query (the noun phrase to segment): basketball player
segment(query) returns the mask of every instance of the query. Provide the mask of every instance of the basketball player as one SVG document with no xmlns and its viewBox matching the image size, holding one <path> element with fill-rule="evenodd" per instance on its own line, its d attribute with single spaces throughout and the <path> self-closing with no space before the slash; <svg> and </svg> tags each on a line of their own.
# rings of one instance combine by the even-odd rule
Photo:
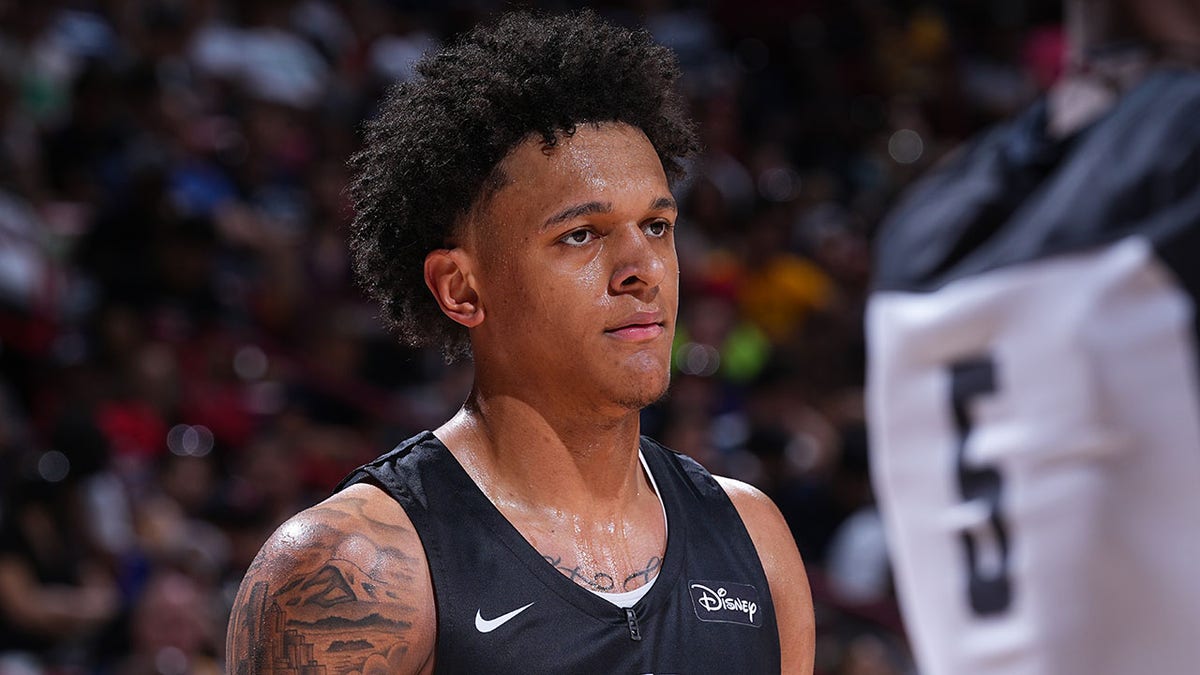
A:
<svg viewBox="0 0 1200 675">
<path fill-rule="evenodd" d="M 877 289 L 868 307 L 869 397 L 876 485 L 894 556 L 898 590 L 922 672 L 931 675 L 1183 675 L 1200 669 L 1200 576 L 1200 392 L 1197 387 L 1197 298 L 1200 288 L 1200 7 L 1196 0 L 1073 0 L 1065 4 L 1070 50 L 1068 72 L 1047 96 L 1012 121 L 983 134 L 914 188 L 884 224 L 877 242 Z"/>
<path fill-rule="evenodd" d="M 813 672 L 813 617 L 805 571 L 787 526 L 775 506 L 754 487 L 709 475 L 697 464 L 639 435 L 639 410 L 665 394 L 678 295 L 678 270 L 672 232 L 678 211 L 668 183 L 697 144 L 672 87 L 678 71 L 672 56 L 642 32 L 628 32 L 584 13 L 557 17 L 512 14 L 421 61 L 418 80 L 393 90 L 356 160 L 356 218 L 352 244 L 360 272 L 401 336 L 416 344 L 440 344 L 450 355 L 473 355 L 475 387 L 459 413 L 435 431 L 420 434 L 350 475 L 331 498 L 286 522 L 265 545 L 242 584 L 229 629 L 228 654 L 230 673 L 780 673 Z"/>
</svg>

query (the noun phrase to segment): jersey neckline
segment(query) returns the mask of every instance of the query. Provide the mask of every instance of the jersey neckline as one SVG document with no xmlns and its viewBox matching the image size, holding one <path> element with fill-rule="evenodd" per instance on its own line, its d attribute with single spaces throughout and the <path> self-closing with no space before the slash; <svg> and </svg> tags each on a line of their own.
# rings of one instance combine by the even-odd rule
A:
<svg viewBox="0 0 1200 675">
<path fill-rule="evenodd" d="M 650 577 L 645 583 L 630 591 L 616 592 L 587 589 L 595 595 L 622 609 L 631 608 L 643 597 L 649 593 L 660 576 L 662 565 L 660 559 L 659 572 Z M 664 525 L 664 534 L 669 541 L 670 531 L 669 524 L 667 520 L 665 506 L 656 480 L 645 458 L 645 453 L 639 448 L 638 454 L 640 467 L 642 467 L 659 503 Z"/>
<path fill-rule="evenodd" d="M 601 597 L 566 577 L 541 554 L 492 503 L 468 474 L 451 451 L 431 431 L 425 431 L 421 441 L 435 444 L 439 452 L 444 452 L 452 469 L 447 473 L 457 497 L 471 514 L 518 558 L 522 560 L 543 586 L 583 612 L 608 623 L 623 624 L 627 621 L 626 610 Z M 664 474 L 669 468 L 654 445 L 643 440 L 638 444 L 648 470 L 654 475 L 658 496 L 665 514 L 666 542 L 662 565 L 652 587 L 631 608 L 639 619 L 650 614 L 663 602 L 661 598 L 670 591 L 682 568 L 682 553 L 686 548 L 686 529 L 673 494 L 663 493 Z"/>
</svg>

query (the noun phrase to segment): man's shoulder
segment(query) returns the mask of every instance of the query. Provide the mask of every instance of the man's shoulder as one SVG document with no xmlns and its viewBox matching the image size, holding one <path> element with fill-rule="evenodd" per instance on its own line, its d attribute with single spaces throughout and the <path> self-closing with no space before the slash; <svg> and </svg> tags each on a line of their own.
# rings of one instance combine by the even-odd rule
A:
<svg viewBox="0 0 1200 675">
<path fill-rule="evenodd" d="M 756 540 L 786 533 L 790 536 L 790 531 L 784 518 L 772 499 L 757 487 L 743 481 L 723 476 L 713 475 L 713 480 L 723 490 L 735 507 L 751 535 Z"/>
<path fill-rule="evenodd" d="M 394 490 L 417 465 L 437 458 L 445 448 L 443 444 L 429 431 L 424 431 L 401 442 L 397 446 L 354 470 L 344 477 L 336 487 L 335 492 L 339 493 L 347 487 L 361 482 L 376 483 L 386 490 Z"/>
<path fill-rule="evenodd" d="M 327 550 L 356 560 L 370 555 L 369 550 L 345 546 L 364 540 L 389 542 L 394 545 L 420 542 L 406 513 L 393 498 L 376 486 L 367 483 L 350 485 L 321 502 L 295 515 L 278 528 L 265 545 L 256 563 L 267 562 L 261 559 L 276 551 L 296 555 L 306 551 L 314 553 Z"/>
<path fill-rule="evenodd" d="M 231 618 L 228 636 L 228 658 L 232 664 L 259 664 L 246 673 L 268 672 L 271 663 L 287 652 L 276 653 L 286 633 L 293 632 L 313 648 L 312 662 L 337 665 L 364 671 L 373 664 L 385 667 L 388 672 L 420 672 L 431 654 L 435 629 L 432 589 L 421 543 L 402 508 L 379 489 L 368 485 L 354 485 L 288 520 L 270 537 L 245 575 Z"/>
<path fill-rule="evenodd" d="M 714 480 L 736 504 L 744 504 L 750 507 L 759 507 L 773 503 L 767 495 L 758 488 L 744 481 L 720 475 L 713 475 Z"/>
<path fill-rule="evenodd" d="M 806 571 L 795 544 L 789 526 L 773 501 L 758 488 L 739 480 L 717 476 L 715 479 L 734 504 L 753 542 L 768 581 L 778 620 L 782 652 L 783 672 L 813 672 L 813 659 L 815 638 L 813 608 Z"/>
<path fill-rule="evenodd" d="M 694 489 L 702 496 L 710 498 L 715 497 L 722 501 L 727 498 L 732 502 L 739 515 L 744 521 L 748 512 L 756 517 L 770 517 L 772 508 L 777 515 L 773 501 L 759 489 L 742 481 L 713 474 L 698 461 L 686 454 L 675 451 L 647 436 L 641 436 L 641 451 L 653 470 L 656 464 L 662 464 L 670 467 L 691 484 Z M 656 480 L 660 478 L 657 471 L 655 472 Z"/>
</svg>

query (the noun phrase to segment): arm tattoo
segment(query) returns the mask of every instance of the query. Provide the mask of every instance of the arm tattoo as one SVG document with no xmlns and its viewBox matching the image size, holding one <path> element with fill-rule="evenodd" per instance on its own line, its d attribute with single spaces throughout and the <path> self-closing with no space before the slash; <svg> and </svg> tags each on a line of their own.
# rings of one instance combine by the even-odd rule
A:
<svg viewBox="0 0 1200 675">
<path fill-rule="evenodd" d="M 418 612 L 400 601 L 420 573 L 416 559 L 401 550 L 378 543 L 390 539 L 377 528 L 363 525 L 364 519 L 328 517 L 333 507 L 321 507 L 319 524 L 305 525 L 315 545 L 288 552 L 263 550 L 244 581 L 231 617 L 228 642 L 231 675 L 281 675 L 285 673 L 346 673 L 395 672 L 405 665 L 412 619 Z M 285 580 L 267 581 L 270 575 L 260 573 L 292 555 Z M 347 510 L 361 510 L 362 505 L 347 499 Z"/>
</svg>

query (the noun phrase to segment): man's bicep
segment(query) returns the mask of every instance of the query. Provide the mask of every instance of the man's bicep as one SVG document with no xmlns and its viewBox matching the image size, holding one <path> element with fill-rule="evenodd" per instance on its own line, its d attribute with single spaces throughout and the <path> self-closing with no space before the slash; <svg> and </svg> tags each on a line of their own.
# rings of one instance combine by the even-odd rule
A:
<svg viewBox="0 0 1200 675">
<path fill-rule="evenodd" d="M 228 671 L 235 675 L 255 675 L 296 670 L 304 666 L 323 666 L 328 673 L 419 673 L 429 666 L 435 628 L 432 595 L 424 554 L 406 517 L 401 524 L 377 516 L 368 500 L 341 495 L 286 522 L 267 542 L 244 578 L 231 616 L 227 641 Z"/>
<path fill-rule="evenodd" d="M 717 478 L 737 508 L 757 551 L 769 584 L 780 634 L 782 671 L 786 673 L 812 673 L 814 668 L 815 622 L 809 583 L 805 569 L 789 527 L 774 503 L 759 490 L 742 482 L 724 478 Z"/>
</svg>

